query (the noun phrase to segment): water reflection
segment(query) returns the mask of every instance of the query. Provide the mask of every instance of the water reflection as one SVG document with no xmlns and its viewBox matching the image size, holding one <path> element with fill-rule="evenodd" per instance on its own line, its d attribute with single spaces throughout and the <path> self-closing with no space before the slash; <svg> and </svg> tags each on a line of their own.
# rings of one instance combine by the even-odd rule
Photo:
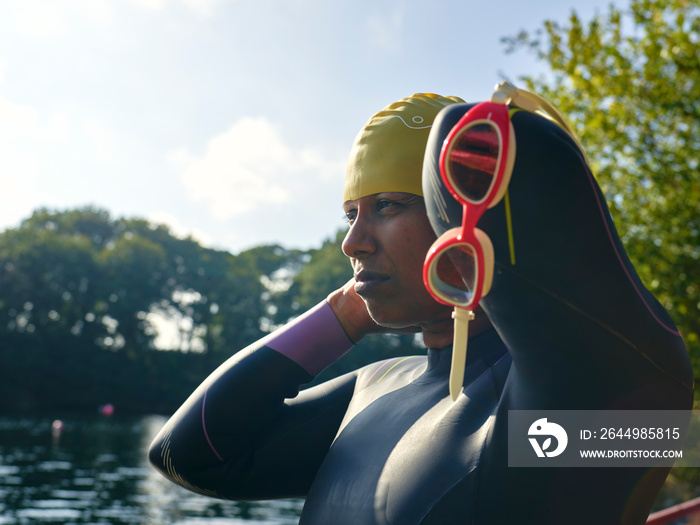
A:
<svg viewBox="0 0 700 525">
<path fill-rule="evenodd" d="M 154 471 L 147 463 L 146 450 L 152 439 L 165 422 L 163 417 L 124 418 L 95 416 L 91 417 L 61 417 L 63 428 L 59 434 L 51 428 L 55 418 L 0 418 L 0 524 L 59 524 L 75 523 L 213 525 L 252 523 L 274 525 L 297 524 L 302 504 L 300 500 L 248 503 L 221 501 L 197 495 L 174 485 Z"/>
</svg>

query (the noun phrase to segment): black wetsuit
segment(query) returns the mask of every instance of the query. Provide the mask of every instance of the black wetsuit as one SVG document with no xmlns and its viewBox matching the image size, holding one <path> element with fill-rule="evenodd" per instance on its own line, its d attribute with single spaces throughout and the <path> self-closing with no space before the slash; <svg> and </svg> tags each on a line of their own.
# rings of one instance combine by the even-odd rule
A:
<svg viewBox="0 0 700 525">
<path fill-rule="evenodd" d="M 469 340 L 463 393 L 454 404 L 447 393 L 451 349 L 430 349 L 426 355 L 377 363 L 302 392 L 296 391 L 313 376 L 294 360 L 265 345 L 239 352 L 202 385 L 168 423 L 151 447 L 150 459 L 166 476 L 188 488 L 217 497 L 246 500 L 306 496 L 302 525 L 513 524 L 593 524 L 643 524 L 669 469 L 657 468 L 508 468 L 507 452 L 508 409 L 690 409 L 692 405 L 692 375 L 685 347 L 666 312 L 642 286 L 625 255 L 598 190 L 568 137 L 543 119 L 522 112 L 513 116 L 519 151 L 509 191 L 516 259 L 510 257 L 502 202 L 479 222 L 495 243 L 496 269 L 492 291 L 482 302 L 496 329 Z M 441 123 L 446 128 L 453 114 Z"/>
</svg>

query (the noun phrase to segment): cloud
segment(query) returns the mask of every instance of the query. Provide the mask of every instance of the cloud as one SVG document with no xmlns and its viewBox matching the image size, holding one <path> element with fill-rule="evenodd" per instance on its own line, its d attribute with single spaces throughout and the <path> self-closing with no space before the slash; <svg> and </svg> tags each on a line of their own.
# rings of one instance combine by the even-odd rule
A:
<svg viewBox="0 0 700 525">
<path fill-rule="evenodd" d="M 128 0 L 131 4 L 143 9 L 154 11 L 160 10 L 164 8 L 168 0 Z"/>
<path fill-rule="evenodd" d="M 182 0 L 183 4 L 185 5 L 197 14 L 201 16 L 209 16 L 213 13 L 215 6 L 221 2 L 221 0 Z"/>
<path fill-rule="evenodd" d="M 16 28 L 22 33 L 30 36 L 41 37 L 61 36 L 69 33 L 69 25 L 68 20 L 72 14 L 79 14 L 88 22 L 92 24 L 107 25 L 115 20 L 115 10 L 112 0 L 62 0 L 58 2 L 54 0 L 10 0 L 10 7 L 12 11 Z"/>
<path fill-rule="evenodd" d="M 23 219 L 30 215 L 33 208 L 33 204 L 29 196 L 18 187 L 15 180 L 3 172 L 0 167 L 0 187 L 2 187 L 2 194 L 0 197 L 0 230 L 17 225 Z"/>
<path fill-rule="evenodd" d="M 224 0 L 180 0 L 182 4 L 198 15 L 204 17 L 212 15 L 216 6 Z M 155 11 L 164 9 L 170 0 L 128 0 L 131 4 L 143 9 Z"/>
<path fill-rule="evenodd" d="M 92 142 L 92 151 L 95 160 L 103 163 L 112 164 L 117 162 L 118 157 L 114 149 L 115 136 L 108 130 L 100 122 L 93 118 L 88 118 L 83 125 L 83 129 Z"/>
<path fill-rule="evenodd" d="M 246 117 L 238 121 L 226 132 L 210 140 L 203 156 L 197 158 L 184 148 L 168 154 L 166 159 L 177 171 L 183 184 L 193 199 L 207 203 L 214 217 L 223 220 L 247 213 L 265 205 L 282 204 L 288 202 L 295 193 L 301 179 L 308 178 L 312 180 L 326 178 L 331 171 L 337 172 L 337 164 L 325 161 L 320 153 L 309 150 L 297 152 L 286 145 L 275 127 L 265 117 L 255 118 Z"/>
<path fill-rule="evenodd" d="M 41 160 L 48 154 L 55 151 L 67 152 L 72 143 L 72 158 L 79 161 L 89 157 L 103 163 L 113 163 L 117 161 L 117 156 L 114 150 L 114 136 L 104 125 L 94 118 L 86 118 L 80 127 L 84 134 L 79 138 L 73 135 L 76 127 L 68 115 L 60 112 L 54 112 L 45 120 L 41 119 L 37 110 L 32 106 L 15 103 L 5 98 L 0 98 L 0 166 L 0 171 L 18 177 L 34 176 Z M 89 151 L 92 155 L 85 155 L 84 151 Z M 80 142 L 80 148 L 76 147 L 76 142 Z"/>
<path fill-rule="evenodd" d="M 161 211 L 147 214 L 147 219 L 151 224 L 160 225 L 164 225 L 168 227 L 172 235 L 182 239 L 191 237 L 204 246 L 210 246 L 213 242 L 211 236 L 200 230 L 193 228 L 189 228 L 183 225 L 177 217 L 170 213 Z"/>
<path fill-rule="evenodd" d="M 44 152 L 67 142 L 69 137 L 69 127 L 68 118 L 63 113 L 53 113 L 46 122 L 41 124 L 37 111 L 31 106 L 16 103 L 4 98 L 0 98 L 0 164 L 0 171 L 10 176 L 20 178 L 30 175 L 35 175 L 37 163 Z"/>
<path fill-rule="evenodd" d="M 225 0 L 180 0 L 181 3 L 196 14 L 202 17 L 206 17 L 212 15 L 217 5 L 223 2 Z M 154 11 L 164 9 L 170 0 L 128 0 L 131 4 L 141 8 Z"/>
<path fill-rule="evenodd" d="M 68 35 L 74 28 L 75 23 L 73 19 L 76 15 L 89 24 L 104 26 L 110 25 L 117 20 L 117 10 L 116 6 L 125 0 L 6 0 L 11 11 L 15 28 L 22 34 L 34 37 L 55 37 Z M 185 7 L 201 17 L 211 16 L 216 8 L 224 0 L 179 0 Z M 130 4 L 141 9 L 151 11 L 160 11 L 173 4 L 170 0 L 126 0 Z"/>
<path fill-rule="evenodd" d="M 68 140 L 70 131 L 67 117 L 60 113 L 54 113 L 45 122 L 41 122 L 37 111 L 31 106 L 14 103 L 7 99 L 0 97 L 0 188 L 0 227 L 11 225 L 30 214 L 32 210 L 38 203 L 37 193 L 41 190 L 38 183 L 41 175 L 46 155 L 55 150 L 64 146 Z"/>
<path fill-rule="evenodd" d="M 5 98 L 0 98 L 0 139 L 8 139 L 9 137 L 16 136 L 26 131 L 35 127 L 37 122 L 37 113 L 31 106 L 16 104 Z"/>
<path fill-rule="evenodd" d="M 81 173 L 95 174 L 95 170 L 107 164 L 114 164 L 120 161 L 113 146 L 114 136 L 103 123 L 90 116 L 79 117 L 61 112 L 45 112 L 27 104 L 19 104 L 0 96 L 0 189 L 0 228 L 10 225 L 29 215 L 36 207 L 49 205 L 64 204 L 66 198 L 70 203 L 83 193 L 84 183 L 70 189 L 66 182 Z"/>
</svg>

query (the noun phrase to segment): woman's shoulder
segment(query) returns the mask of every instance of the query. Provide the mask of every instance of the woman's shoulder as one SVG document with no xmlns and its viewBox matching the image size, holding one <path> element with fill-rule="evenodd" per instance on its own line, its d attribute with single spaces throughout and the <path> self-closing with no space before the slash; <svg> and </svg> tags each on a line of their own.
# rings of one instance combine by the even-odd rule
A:
<svg viewBox="0 0 700 525">
<path fill-rule="evenodd" d="M 405 384 L 412 381 L 424 372 L 427 364 L 427 355 L 410 355 L 391 358 L 370 364 L 358 370 L 358 377 L 356 390 L 361 390 L 370 386 L 390 382 L 395 383 L 397 382 Z"/>
</svg>

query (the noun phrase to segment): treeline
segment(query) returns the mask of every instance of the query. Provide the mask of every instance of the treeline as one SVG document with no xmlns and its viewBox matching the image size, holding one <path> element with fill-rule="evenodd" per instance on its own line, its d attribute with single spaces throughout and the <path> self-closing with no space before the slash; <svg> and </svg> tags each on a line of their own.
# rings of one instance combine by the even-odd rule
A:
<svg viewBox="0 0 700 525">
<path fill-rule="evenodd" d="M 113 219 L 105 210 L 86 208 L 59 212 L 40 209 L 17 228 L 0 233 L 0 411 L 97 410 L 98 404 L 113 403 L 120 412 L 171 413 L 211 371 L 234 353 L 317 303 L 351 276 L 350 266 L 339 247 L 343 231 L 316 250 L 292 250 L 277 246 L 261 246 L 236 255 L 200 246 L 195 240 L 175 237 L 164 225 L 154 225 L 142 219 Z M 326 378 L 378 359 L 416 351 L 413 336 L 378 336 L 366 338 L 357 348 L 323 374 Z"/>
</svg>

